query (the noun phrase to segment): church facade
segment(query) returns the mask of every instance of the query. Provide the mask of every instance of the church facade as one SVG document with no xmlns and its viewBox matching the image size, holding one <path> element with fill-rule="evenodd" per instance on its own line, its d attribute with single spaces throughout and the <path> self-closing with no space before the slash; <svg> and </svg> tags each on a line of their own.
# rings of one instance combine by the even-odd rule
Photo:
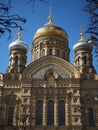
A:
<svg viewBox="0 0 98 130">
<path fill-rule="evenodd" d="M 92 63 L 93 62 L 92 55 L 93 46 L 97 40 L 92 37 L 86 41 L 83 32 L 80 33 L 80 39 L 73 47 L 75 55 L 74 58 L 74 65 L 70 63 L 69 59 L 70 51 L 68 43 L 68 36 L 64 29 L 52 23 L 52 17 L 50 14 L 48 23 L 43 26 L 36 31 L 34 37 L 31 50 L 32 62 L 27 65 L 27 55 L 28 47 L 26 43 L 21 39 L 21 31 L 18 32 L 18 38 L 13 42 L 9 46 L 10 53 L 9 56 L 9 65 L 5 73 L 5 74 L 0 73 L 0 130 L 97 130 L 98 128 L 98 76 L 96 72 Z"/>
</svg>

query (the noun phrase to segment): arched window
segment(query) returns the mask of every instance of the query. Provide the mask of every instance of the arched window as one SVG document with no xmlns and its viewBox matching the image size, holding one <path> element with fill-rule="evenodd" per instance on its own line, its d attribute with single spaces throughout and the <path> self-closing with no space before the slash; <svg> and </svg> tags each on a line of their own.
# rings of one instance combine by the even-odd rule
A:
<svg viewBox="0 0 98 130">
<path fill-rule="evenodd" d="M 47 125 L 54 125 L 54 102 L 51 100 L 48 101 L 47 112 Z"/>
<path fill-rule="evenodd" d="M 87 57 L 85 56 L 83 57 L 84 65 L 88 64 L 87 63 Z"/>
<path fill-rule="evenodd" d="M 49 55 L 52 55 L 52 49 L 49 49 Z"/>
<path fill-rule="evenodd" d="M 42 57 L 45 56 L 45 49 L 42 49 Z"/>
<path fill-rule="evenodd" d="M 38 102 L 37 100 L 36 111 L 36 125 L 42 125 L 42 121 L 43 109 L 43 103 L 40 99 Z"/>
<path fill-rule="evenodd" d="M 14 108 L 13 107 L 9 107 L 8 112 L 8 126 L 12 126 L 13 124 L 13 120 L 14 112 Z"/>
<path fill-rule="evenodd" d="M 60 52 L 58 48 L 56 51 L 56 54 L 59 58 L 60 56 Z"/>
<path fill-rule="evenodd" d="M 94 108 L 90 107 L 88 109 L 88 125 L 90 126 L 94 126 L 94 116 L 93 109 Z"/>
<path fill-rule="evenodd" d="M 60 102 L 59 100 L 58 107 L 58 121 L 59 125 L 65 125 L 65 103 L 62 99 Z"/>
<path fill-rule="evenodd" d="M 18 56 L 16 56 L 15 59 L 15 65 L 18 65 Z"/>
<path fill-rule="evenodd" d="M 64 60 L 65 58 L 65 52 L 63 50 L 62 57 Z"/>
</svg>

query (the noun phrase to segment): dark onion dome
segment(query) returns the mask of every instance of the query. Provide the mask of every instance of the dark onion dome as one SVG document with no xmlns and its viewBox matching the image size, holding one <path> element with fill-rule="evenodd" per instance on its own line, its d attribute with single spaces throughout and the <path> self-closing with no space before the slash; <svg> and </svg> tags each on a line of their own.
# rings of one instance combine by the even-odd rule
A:
<svg viewBox="0 0 98 130">
<path fill-rule="evenodd" d="M 82 48 L 88 48 L 92 50 L 93 46 L 93 45 L 94 44 L 90 43 L 84 39 L 84 33 L 80 33 L 80 39 L 73 47 L 74 51 L 75 51 Z"/>
<path fill-rule="evenodd" d="M 18 38 L 9 45 L 9 48 L 10 50 L 15 49 L 22 49 L 26 51 L 27 52 L 28 51 L 28 47 L 26 43 L 23 41 L 22 42 L 21 36 L 21 32 L 19 30 L 18 34 Z"/>
<path fill-rule="evenodd" d="M 50 35 L 54 35 L 52 34 L 57 35 L 58 35 L 63 37 L 67 39 L 68 39 L 68 36 L 64 29 L 62 29 L 62 28 L 58 26 L 53 24 L 52 20 L 52 16 L 50 14 L 49 18 L 49 22 L 42 27 L 38 29 L 35 33 L 34 38 L 34 40 L 39 37 Z"/>
</svg>

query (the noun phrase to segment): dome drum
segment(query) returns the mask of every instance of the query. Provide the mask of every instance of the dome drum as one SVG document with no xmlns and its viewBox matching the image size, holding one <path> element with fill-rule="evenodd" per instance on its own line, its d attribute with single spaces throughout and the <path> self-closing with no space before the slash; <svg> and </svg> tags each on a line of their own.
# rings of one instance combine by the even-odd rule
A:
<svg viewBox="0 0 98 130">
<path fill-rule="evenodd" d="M 56 47 L 58 45 L 59 47 L 59 45 L 64 47 L 68 47 L 68 41 L 65 39 L 59 36 L 55 36 L 51 35 L 53 36 L 46 36 L 40 37 L 34 40 L 33 43 L 33 48 L 34 46 L 43 45 L 47 45 L 52 44 L 53 46 L 53 43 Z"/>
<path fill-rule="evenodd" d="M 47 35 L 47 36 L 38 37 L 38 38 L 34 40 L 33 45 L 31 50 L 32 54 L 32 59 L 33 61 L 37 59 L 39 56 L 39 58 L 43 56 L 50 55 L 54 55 L 60 57 L 61 57 L 66 60 L 69 61 L 69 54 L 70 50 L 68 45 L 68 41 L 64 38 L 52 35 L 50 36 Z"/>
</svg>

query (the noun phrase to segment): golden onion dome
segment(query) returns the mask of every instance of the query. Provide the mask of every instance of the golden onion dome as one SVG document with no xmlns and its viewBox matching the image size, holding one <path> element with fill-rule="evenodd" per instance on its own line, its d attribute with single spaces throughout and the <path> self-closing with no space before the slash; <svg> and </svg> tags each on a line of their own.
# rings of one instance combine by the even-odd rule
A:
<svg viewBox="0 0 98 130">
<path fill-rule="evenodd" d="M 68 36 L 64 29 L 62 29 L 62 28 L 58 26 L 53 24 L 52 20 L 52 16 L 50 14 L 49 18 L 49 22 L 42 27 L 37 30 L 34 35 L 34 40 L 39 37 L 50 35 L 54 35 L 61 36 L 67 39 L 68 39 Z"/>
</svg>

